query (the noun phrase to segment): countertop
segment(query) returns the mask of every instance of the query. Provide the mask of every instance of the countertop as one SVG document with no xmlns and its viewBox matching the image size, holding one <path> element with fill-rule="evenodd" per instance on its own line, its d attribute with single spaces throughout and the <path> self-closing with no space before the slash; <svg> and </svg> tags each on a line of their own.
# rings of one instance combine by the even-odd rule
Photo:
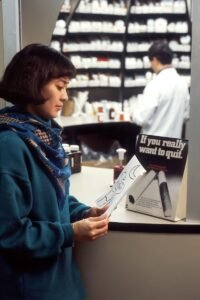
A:
<svg viewBox="0 0 200 300">
<path fill-rule="evenodd" d="M 188 220 L 188 219 L 175 222 L 155 217 L 132 211 L 128 211 L 125 207 L 125 198 L 123 198 L 115 210 L 110 217 L 110 230 L 134 231 L 141 232 L 143 231 L 148 232 L 161 232 L 200 233 L 200 220 Z M 75 196 L 78 200 L 91 206 L 96 206 L 95 201 L 98 197 L 110 189 L 110 185 L 112 184 L 113 176 L 113 170 L 111 169 L 90 167 L 83 166 L 81 173 L 71 174 L 71 186 L 70 190 L 71 194 Z"/>
</svg>

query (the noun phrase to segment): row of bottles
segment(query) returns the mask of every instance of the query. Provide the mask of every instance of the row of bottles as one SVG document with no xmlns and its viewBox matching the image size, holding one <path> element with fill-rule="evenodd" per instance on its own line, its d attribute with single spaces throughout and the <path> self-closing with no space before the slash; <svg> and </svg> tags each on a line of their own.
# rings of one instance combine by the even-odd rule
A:
<svg viewBox="0 0 200 300">
<path fill-rule="evenodd" d="M 71 80 L 69 86 L 71 99 L 76 97 L 77 91 L 88 91 L 88 105 L 92 102 L 104 100 L 123 102 L 131 96 L 141 94 L 145 86 L 152 76 L 148 56 L 148 49 L 153 42 L 158 39 L 165 39 L 174 53 L 173 65 L 190 86 L 191 40 L 191 25 L 189 13 L 190 6 L 186 0 L 86 0 L 77 1 L 77 7 L 71 5 L 75 2 L 71 0 L 64 0 L 64 5 L 57 21 L 51 42 L 51 46 L 70 58 L 77 69 L 77 76 Z M 63 11 L 69 11 L 70 4 L 72 14 L 64 14 Z"/>
<path fill-rule="evenodd" d="M 66 156 L 69 160 L 69 163 L 71 168 L 71 172 L 72 174 L 81 172 L 82 153 L 81 153 L 79 145 L 71 145 L 64 143 L 62 144 L 63 148 L 66 154 Z M 124 167 L 124 164 L 126 149 L 120 148 L 117 149 L 118 159 L 119 163 L 114 166 L 113 171 L 113 179 L 114 181 L 118 178 L 119 174 L 123 171 Z"/>
</svg>

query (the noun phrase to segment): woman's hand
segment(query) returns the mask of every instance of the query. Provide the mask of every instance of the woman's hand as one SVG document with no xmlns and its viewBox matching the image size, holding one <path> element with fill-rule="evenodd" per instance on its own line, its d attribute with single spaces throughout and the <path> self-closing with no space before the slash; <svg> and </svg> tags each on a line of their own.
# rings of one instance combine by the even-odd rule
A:
<svg viewBox="0 0 200 300">
<path fill-rule="evenodd" d="M 77 241 L 90 240 L 92 241 L 97 239 L 106 234 L 107 234 L 108 230 L 108 222 L 109 222 L 108 218 L 104 215 L 100 216 L 87 218 L 76 222 L 72 224 L 74 235 L 74 240 Z"/>
<path fill-rule="evenodd" d="M 103 208 L 93 207 L 92 207 L 88 210 L 87 211 L 85 215 L 86 219 L 88 217 L 95 217 L 100 216 L 104 214 L 108 208 L 108 205 L 104 206 Z"/>
</svg>

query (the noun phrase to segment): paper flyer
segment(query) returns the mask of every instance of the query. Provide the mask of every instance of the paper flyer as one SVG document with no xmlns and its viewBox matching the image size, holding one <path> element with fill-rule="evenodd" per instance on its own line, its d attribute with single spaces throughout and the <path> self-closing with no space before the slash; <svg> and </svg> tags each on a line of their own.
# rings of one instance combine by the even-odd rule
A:
<svg viewBox="0 0 200 300">
<path fill-rule="evenodd" d="M 125 167 L 109 191 L 101 196 L 96 200 L 96 203 L 98 207 L 102 207 L 106 205 L 110 205 L 109 206 L 106 212 L 107 216 L 110 216 L 112 212 L 117 206 L 121 199 L 124 197 L 128 190 L 134 182 L 140 178 L 140 176 L 146 172 L 138 160 L 136 156 L 133 156 L 133 157 Z"/>
</svg>

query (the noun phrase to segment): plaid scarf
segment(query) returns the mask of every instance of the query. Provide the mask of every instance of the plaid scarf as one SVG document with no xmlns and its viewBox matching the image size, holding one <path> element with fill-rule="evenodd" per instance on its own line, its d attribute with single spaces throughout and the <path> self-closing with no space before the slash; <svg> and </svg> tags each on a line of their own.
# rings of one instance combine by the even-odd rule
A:
<svg viewBox="0 0 200 300">
<path fill-rule="evenodd" d="M 44 121 L 37 117 L 30 114 L 25 113 L 21 113 L 16 107 L 9 107 L 11 108 L 6 108 L 0 111 L 0 130 L 8 129 L 13 131 L 17 133 L 33 151 L 37 157 L 41 162 L 50 176 L 55 187 L 58 200 L 58 204 L 60 209 L 62 209 L 65 202 L 66 196 L 69 192 L 69 183 L 70 169 L 66 155 L 61 142 L 61 137 L 60 135 L 62 130 L 60 126 L 54 121 L 50 122 L 51 121 Z"/>
</svg>

